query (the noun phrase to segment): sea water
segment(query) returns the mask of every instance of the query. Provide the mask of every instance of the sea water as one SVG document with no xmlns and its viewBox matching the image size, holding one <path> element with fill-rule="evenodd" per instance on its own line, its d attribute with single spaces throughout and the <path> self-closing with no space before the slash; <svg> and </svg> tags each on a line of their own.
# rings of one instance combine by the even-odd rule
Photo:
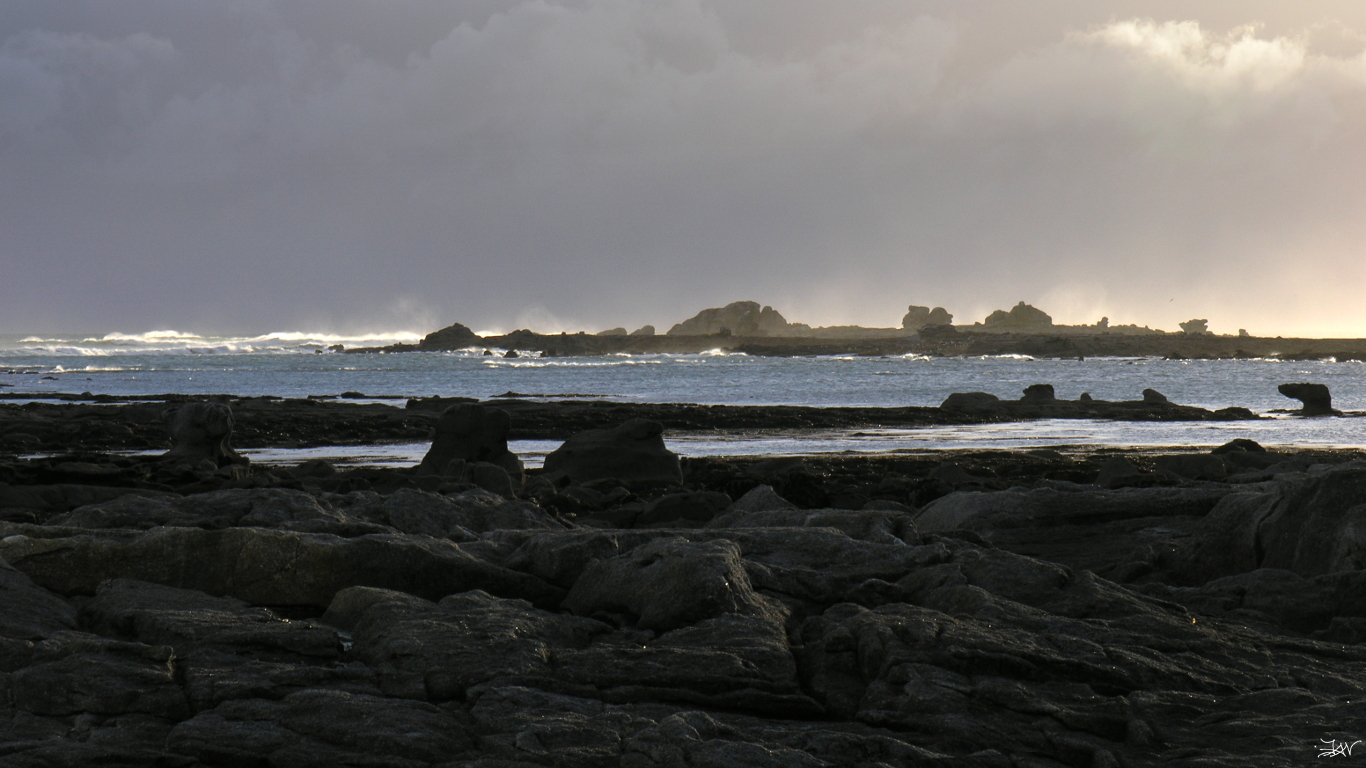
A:
<svg viewBox="0 0 1366 768">
<path fill-rule="evenodd" d="M 716 351 L 701 354 L 509 359 L 503 349 L 474 349 L 445 353 L 352 354 L 329 351 L 330 345 L 376 345 L 415 341 L 416 333 L 347 338 L 295 333 L 233 339 L 160 332 L 154 334 L 45 338 L 0 335 L 0 395 L 21 392 L 41 400 L 44 395 L 88 393 L 133 396 L 169 393 L 296 397 L 361 393 L 369 397 L 465 396 L 486 399 L 512 392 L 541 397 L 587 396 L 630 402 L 683 402 L 709 404 L 837 406 L 935 406 L 952 392 L 982 391 L 1013 399 L 1030 383 L 1052 383 L 1059 398 L 1075 399 L 1084 392 L 1103 400 L 1136 400 L 1150 387 L 1179 403 L 1214 409 L 1238 405 L 1277 418 L 1259 422 L 1150 423 L 1055 420 L 1019 424 L 841 432 L 762 434 L 671 438 L 685 455 L 1042 447 L 1097 445 L 1205 447 L 1243 436 L 1271 445 L 1366 447 L 1366 419 L 1299 419 L 1275 413 L 1299 406 L 1276 391 L 1281 382 L 1313 381 L 1330 386 L 1336 407 L 1349 411 L 1366 410 L 1366 366 L 1359 362 L 1255 360 L 1168 360 L 1153 358 L 1036 359 L 1025 356 L 945 357 L 906 356 L 771 358 Z M 544 453 L 543 446 L 519 446 L 533 460 Z"/>
</svg>

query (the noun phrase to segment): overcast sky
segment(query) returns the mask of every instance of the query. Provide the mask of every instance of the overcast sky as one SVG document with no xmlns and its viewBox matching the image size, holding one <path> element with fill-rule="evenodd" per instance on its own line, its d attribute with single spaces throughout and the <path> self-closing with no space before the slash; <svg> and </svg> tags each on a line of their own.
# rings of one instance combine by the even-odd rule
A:
<svg viewBox="0 0 1366 768">
<path fill-rule="evenodd" d="M 908 303 L 943 306 L 967 323 L 1024 299 L 1064 322 L 1129 322 L 1166 328 L 1202 316 L 1217 333 L 1366 335 L 1366 2 L 1039 0 L 735 0 L 536 0 L 6 0 L 0 7 L 0 332 L 427 330 L 458 321 L 479 329 L 587 330 L 652 323 L 664 329 L 702 308 L 747 298 L 773 305 L 795 322 L 897 326 Z"/>
</svg>

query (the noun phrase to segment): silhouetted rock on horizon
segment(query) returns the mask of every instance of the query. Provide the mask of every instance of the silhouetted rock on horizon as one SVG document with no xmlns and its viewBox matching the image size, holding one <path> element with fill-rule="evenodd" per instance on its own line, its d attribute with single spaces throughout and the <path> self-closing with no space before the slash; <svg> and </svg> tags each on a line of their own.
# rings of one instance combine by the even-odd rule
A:
<svg viewBox="0 0 1366 768">
<path fill-rule="evenodd" d="M 1302 401 L 1303 406 L 1297 413 L 1307 416 L 1334 415 L 1341 415 L 1341 412 L 1332 408 L 1330 391 L 1326 385 L 1315 383 L 1286 383 L 1278 386 L 1278 391 L 1284 396 Z"/>
<path fill-rule="evenodd" d="M 982 324 L 984 327 L 1003 330 L 1008 329 L 1039 329 L 1051 327 L 1053 323 L 1052 318 L 1043 311 L 1021 301 L 1008 312 L 1003 310 L 996 310 L 986 317 Z"/>
<path fill-rule="evenodd" d="M 470 329 L 462 324 L 455 323 L 449 326 L 433 332 L 427 335 L 417 344 L 416 349 L 423 351 L 447 351 L 461 349 L 481 344 L 481 338 Z"/>
<path fill-rule="evenodd" d="M 647 324 L 629 333 L 629 335 L 633 337 L 652 337 L 656 335 L 656 331 L 655 326 Z"/>
<path fill-rule="evenodd" d="M 1171 402 L 1166 396 L 1154 389 L 1149 388 L 1143 390 L 1142 395 L 1143 402 L 1147 403 L 1164 404 Z"/>
<path fill-rule="evenodd" d="M 907 314 L 902 318 L 901 327 L 905 330 L 917 331 L 928 326 L 951 326 L 953 316 L 941 307 L 930 308 L 916 305 L 909 305 Z"/>
<path fill-rule="evenodd" d="M 981 418 L 1004 419 L 1078 418 L 1154 421 L 1178 421 L 1187 420 L 1210 421 L 1256 420 L 1258 416 L 1246 408 L 1236 407 L 1213 410 L 1171 403 L 1153 390 L 1146 390 L 1141 401 L 1105 401 L 1095 399 L 1084 393 L 1078 401 L 1057 399 L 1051 384 L 1035 384 L 1026 388 L 1019 400 L 1003 400 L 993 394 L 980 392 L 952 393 L 938 406 L 941 411 Z"/>
<path fill-rule="evenodd" d="M 1204 335 L 1209 333 L 1208 326 L 1208 321 L 1205 319 L 1192 319 L 1178 324 L 1182 332 L 1193 335 Z"/>
<path fill-rule="evenodd" d="M 738 301 L 721 308 L 711 308 L 703 310 L 693 317 L 673 326 L 665 335 L 676 336 L 714 335 L 728 333 L 735 336 L 786 336 L 803 335 L 811 330 L 808 325 L 788 323 L 784 317 L 770 306 L 764 306 L 752 301 Z"/>
<path fill-rule="evenodd" d="M 1029 403 L 1051 403 L 1056 400 L 1055 391 L 1052 384 L 1031 384 L 1023 390 L 1021 401 Z"/>
<path fill-rule="evenodd" d="M 600 337 L 621 336 L 628 336 L 628 330 L 624 327 L 618 327 L 601 331 L 595 334 Z"/>
</svg>

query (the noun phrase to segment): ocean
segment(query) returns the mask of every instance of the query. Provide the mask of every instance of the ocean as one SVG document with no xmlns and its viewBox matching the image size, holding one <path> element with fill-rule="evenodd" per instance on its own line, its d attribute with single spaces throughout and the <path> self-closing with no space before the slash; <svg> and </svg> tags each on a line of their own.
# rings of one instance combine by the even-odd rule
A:
<svg viewBox="0 0 1366 768">
<path fill-rule="evenodd" d="M 449 353 L 346 354 L 329 351 L 331 345 L 374 346 L 418 340 L 418 334 L 382 334 L 355 337 L 283 332 L 244 339 L 165 332 L 61 338 L 0 335 L 0 396 L 23 393 L 37 400 L 58 392 L 139 396 L 169 393 L 296 397 L 358 393 L 370 398 L 460 396 L 488 399 L 510 392 L 543 397 L 588 396 L 622 401 L 718 404 L 834 406 L 935 406 L 952 392 L 982 391 L 1013 399 L 1030 383 L 1052 383 L 1059 398 L 1074 399 L 1085 392 L 1101 400 L 1135 400 L 1146 387 L 1159 390 L 1174 402 L 1214 409 L 1238 405 L 1273 418 L 1255 422 L 1173 424 L 1057 420 L 1021 424 L 826 433 L 671 437 L 671 442 L 683 455 L 915 451 L 963 448 L 1075 447 L 1096 445 L 1199 448 L 1245 436 L 1267 445 L 1314 447 L 1366 447 L 1366 418 L 1304 419 L 1277 413 L 1299 406 L 1276 391 L 1279 383 L 1309 381 L 1328 384 L 1336 407 L 1348 412 L 1366 410 L 1366 366 L 1359 362 L 1255 360 L 1168 360 L 1149 358 L 1036 359 L 1024 356 L 937 358 L 923 356 L 770 358 L 716 351 L 704 354 L 505 359 L 501 349 L 474 349 Z M 408 462 L 426 446 L 370 450 L 368 463 Z M 516 445 L 533 463 L 553 446 Z"/>
</svg>

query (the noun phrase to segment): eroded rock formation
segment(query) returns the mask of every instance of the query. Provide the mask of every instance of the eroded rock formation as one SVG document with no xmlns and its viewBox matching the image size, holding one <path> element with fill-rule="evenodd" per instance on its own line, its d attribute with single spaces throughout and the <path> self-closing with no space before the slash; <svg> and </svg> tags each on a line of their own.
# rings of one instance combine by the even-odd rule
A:
<svg viewBox="0 0 1366 768">
<path fill-rule="evenodd" d="M 932 308 L 914 305 L 909 305 L 907 314 L 903 317 L 901 326 L 904 330 L 917 331 L 927 326 L 947 326 L 952 324 L 952 316 L 942 307 Z"/>
<path fill-rule="evenodd" d="M 1278 386 L 1278 390 L 1282 395 L 1302 401 L 1303 406 L 1297 413 L 1307 416 L 1340 415 L 1340 412 L 1332 408 L 1331 395 L 1327 385 L 1315 383 L 1287 383 Z"/>
<path fill-rule="evenodd" d="M 670 336 L 689 336 L 723 334 L 727 332 L 731 335 L 748 337 L 759 336 L 779 336 L 800 335 L 810 330 L 809 326 L 788 323 L 784 317 L 770 306 L 764 306 L 752 301 L 738 301 L 721 308 L 712 308 L 703 310 L 693 317 L 675 325 L 666 334 Z"/>
<path fill-rule="evenodd" d="M 1053 325 L 1052 318 L 1043 311 L 1021 301 L 1009 311 L 997 310 L 986 317 L 982 325 L 990 329 L 1001 330 L 1045 329 Z"/>
</svg>

